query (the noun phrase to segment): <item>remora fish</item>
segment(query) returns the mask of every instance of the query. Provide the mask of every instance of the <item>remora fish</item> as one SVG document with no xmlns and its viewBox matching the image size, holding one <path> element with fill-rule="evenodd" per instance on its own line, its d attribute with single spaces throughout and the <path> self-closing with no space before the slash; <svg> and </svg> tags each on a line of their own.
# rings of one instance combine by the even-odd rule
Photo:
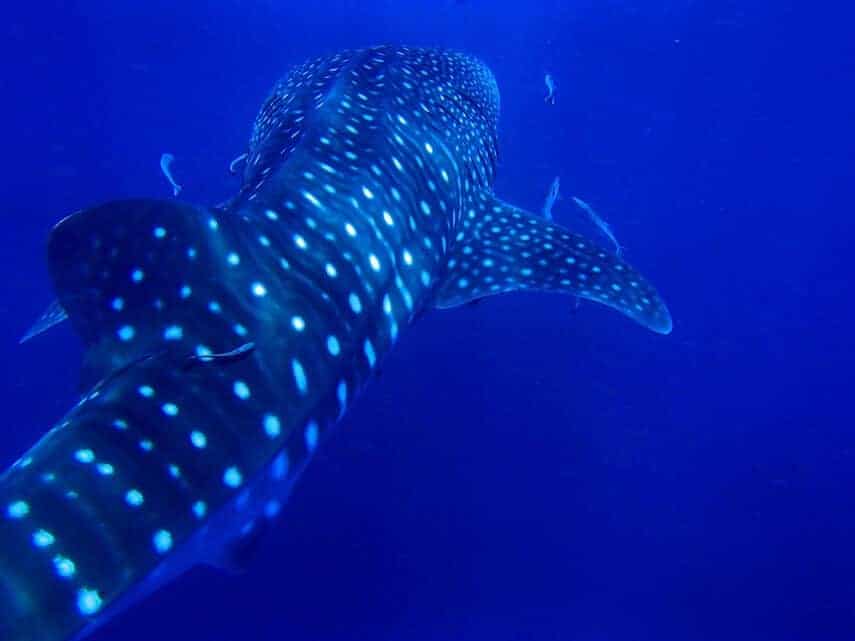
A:
<svg viewBox="0 0 855 641">
<path fill-rule="evenodd" d="M 585 239 L 493 196 L 499 94 L 492 74 L 482 63 L 465 55 L 437 50 L 379 47 L 322 58 L 300 66 L 276 85 L 254 124 L 242 189 L 226 206 L 214 209 L 172 201 L 136 200 L 113 202 L 71 215 L 53 229 L 48 244 L 49 265 L 58 300 L 86 347 L 82 384 L 90 392 L 0 480 L 0 638 L 4 641 L 61 641 L 83 635 L 130 603 L 196 564 L 218 560 L 265 519 L 274 518 L 307 461 L 411 321 L 424 309 L 451 307 L 495 293 L 531 289 L 561 292 L 598 301 L 663 334 L 671 331 L 671 316 L 653 288 L 632 268 Z"/>
</svg>

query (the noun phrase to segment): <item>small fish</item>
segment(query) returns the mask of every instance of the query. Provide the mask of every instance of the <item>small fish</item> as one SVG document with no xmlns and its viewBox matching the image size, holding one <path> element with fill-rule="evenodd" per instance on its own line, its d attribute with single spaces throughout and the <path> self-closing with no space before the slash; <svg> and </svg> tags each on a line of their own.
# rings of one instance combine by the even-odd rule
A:
<svg viewBox="0 0 855 641">
<path fill-rule="evenodd" d="M 242 162 L 246 160 L 249 154 L 246 151 L 232 160 L 229 165 L 229 170 L 232 175 L 236 175 L 238 171 L 237 166 Z"/>
<path fill-rule="evenodd" d="M 608 237 L 615 247 L 615 256 L 620 257 L 623 249 L 616 239 L 609 224 L 597 214 L 589 204 L 574 195 L 572 198 L 577 205 L 584 211 L 585 211 L 593 223 Z"/>
<path fill-rule="evenodd" d="M 216 363 L 220 364 L 236 362 L 248 356 L 255 348 L 255 342 L 247 342 L 232 350 L 220 353 L 212 353 L 204 352 L 190 356 L 187 361 L 186 367 L 189 368 L 196 364 Z"/>
<path fill-rule="evenodd" d="M 559 177 L 555 177 L 551 185 L 543 206 L 542 212 L 544 217 L 549 220 L 553 220 L 552 209 L 553 205 L 559 198 L 560 181 Z"/>
<path fill-rule="evenodd" d="M 550 73 L 546 73 L 544 80 L 546 86 L 547 92 L 544 98 L 544 102 L 547 104 L 555 105 L 555 84 L 552 76 Z"/>
<path fill-rule="evenodd" d="M 169 153 L 163 153 L 160 160 L 160 167 L 164 175 L 172 187 L 173 189 L 173 195 L 177 197 L 181 193 L 182 188 L 174 179 L 171 173 L 171 165 L 174 160 L 174 156 Z"/>
</svg>

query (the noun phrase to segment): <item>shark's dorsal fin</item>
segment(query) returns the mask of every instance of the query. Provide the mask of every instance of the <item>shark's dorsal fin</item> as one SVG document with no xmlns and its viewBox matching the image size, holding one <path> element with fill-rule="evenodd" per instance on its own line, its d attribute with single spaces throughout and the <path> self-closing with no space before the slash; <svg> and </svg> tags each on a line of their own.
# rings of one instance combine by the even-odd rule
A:
<svg viewBox="0 0 855 641">
<path fill-rule="evenodd" d="M 572 233 L 539 216 L 535 216 L 484 193 L 473 199 L 470 207 L 463 212 L 460 228 L 447 262 L 447 270 L 437 291 L 435 306 L 441 308 L 454 307 L 489 295 L 518 290 L 535 290 L 565 293 L 595 301 L 611 307 L 656 332 L 666 334 L 673 328 L 670 313 L 654 288 L 634 268 L 583 237 Z"/>
<path fill-rule="evenodd" d="M 190 283 L 216 282 L 217 276 L 203 271 L 202 263 L 217 235 L 215 229 L 219 224 L 210 211 L 175 201 L 129 200 L 112 202 L 73 214 L 59 223 L 51 233 L 48 245 L 49 268 L 61 308 L 67 311 L 70 321 L 86 347 L 81 384 L 83 390 L 143 356 L 167 348 L 187 351 L 199 344 L 209 345 L 212 351 L 219 351 L 222 346 L 204 339 L 218 328 L 205 326 L 201 320 L 206 303 L 193 294 Z"/>
</svg>

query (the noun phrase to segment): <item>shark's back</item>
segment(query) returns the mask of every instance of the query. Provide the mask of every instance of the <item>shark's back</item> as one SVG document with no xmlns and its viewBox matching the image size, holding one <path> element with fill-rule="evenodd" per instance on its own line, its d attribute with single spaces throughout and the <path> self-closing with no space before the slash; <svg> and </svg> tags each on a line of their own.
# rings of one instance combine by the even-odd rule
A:
<svg viewBox="0 0 855 641">
<path fill-rule="evenodd" d="M 493 179 L 499 103 L 499 93 L 492 72 L 478 59 L 461 53 L 441 50 L 385 46 L 370 49 L 350 51 L 308 62 L 295 68 L 277 83 L 262 107 L 253 128 L 241 192 L 256 194 L 294 154 L 296 150 L 363 170 L 367 166 L 360 154 L 383 153 L 398 144 L 390 133 L 399 127 L 413 136 L 423 128 L 446 137 L 465 163 L 481 157 L 490 166 L 480 167 L 472 177 L 486 184 Z"/>
</svg>

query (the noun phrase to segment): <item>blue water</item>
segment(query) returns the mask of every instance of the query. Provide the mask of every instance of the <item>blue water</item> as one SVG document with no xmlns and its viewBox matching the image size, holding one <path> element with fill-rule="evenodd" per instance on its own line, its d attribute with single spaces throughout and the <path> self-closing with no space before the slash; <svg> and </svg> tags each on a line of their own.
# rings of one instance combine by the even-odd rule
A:
<svg viewBox="0 0 855 641">
<path fill-rule="evenodd" d="M 855 628 L 855 412 L 853 406 L 852 204 L 855 196 L 855 55 L 849 15 L 772 0 L 712 3 L 537 0 L 526 3 L 364 0 L 310 3 L 90 0 L 5 8 L 0 30 L 0 109 L 3 145 L 0 310 L 1 465 L 10 464 L 75 401 L 80 347 L 67 326 L 20 347 L 16 340 L 52 297 L 43 255 L 46 234 L 61 216 L 93 203 L 128 196 L 170 196 L 157 164 L 164 150 L 176 155 L 174 171 L 189 201 L 217 203 L 238 188 L 227 163 L 244 149 L 255 112 L 275 79 L 308 56 L 384 42 L 455 47 L 481 56 L 495 71 L 502 94 L 498 194 L 519 205 L 538 211 L 553 177 L 560 174 L 565 196 L 579 195 L 610 221 L 630 260 L 658 286 L 676 319 L 672 336 L 657 336 L 594 304 L 535 294 L 506 295 L 470 307 L 429 314 L 402 340 L 371 387 L 307 471 L 280 522 L 239 577 L 199 568 L 101 629 L 92 641 L 345 640 L 819 640 L 852 639 Z M 595 234 L 567 197 L 552 210 L 560 224 Z M 557 104 L 543 104 L 545 72 L 557 80 Z"/>
</svg>

